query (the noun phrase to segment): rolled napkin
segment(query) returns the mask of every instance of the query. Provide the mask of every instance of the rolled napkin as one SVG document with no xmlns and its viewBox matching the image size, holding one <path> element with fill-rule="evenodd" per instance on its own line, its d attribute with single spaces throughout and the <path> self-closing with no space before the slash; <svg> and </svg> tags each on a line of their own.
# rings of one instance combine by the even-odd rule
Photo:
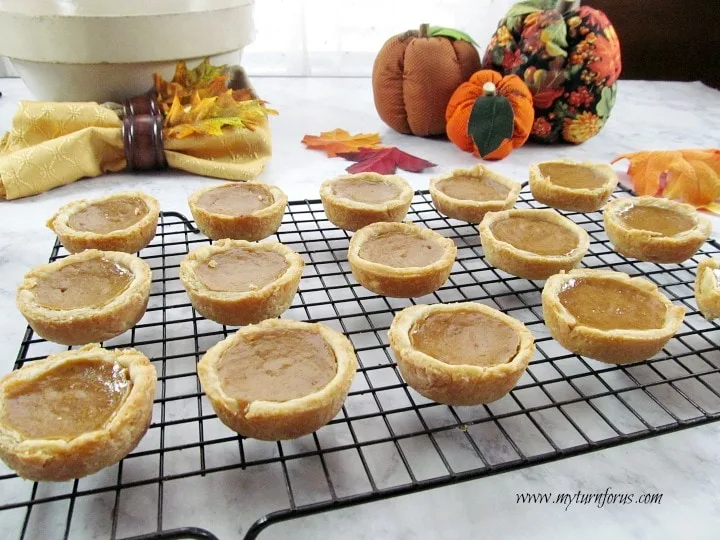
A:
<svg viewBox="0 0 720 540">
<path fill-rule="evenodd" d="M 35 195 L 80 179 L 123 170 L 127 167 L 123 133 L 123 107 L 115 104 L 79 103 L 57 103 L 22 101 L 13 119 L 11 128 L 0 141 L 0 197 L 9 200 Z M 175 127 L 165 130 L 163 141 L 165 160 L 168 167 L 196 174 L 231 180 L 249 180 L 255 178 L 263 169 L 271 154 L 271 138 L 267 117 L 254 120 L 250 126 L 232 125 L 220 128 L 223 134 L 206 134 L 188 131 L 180 134 Z M 242 68 L 234 68 L 222 76 L 228 88 L 236 91 L 246 88 L 249 96 L 256 97 Z M 167 137 L 168 132 L 176 134 Z"/>
</svg>

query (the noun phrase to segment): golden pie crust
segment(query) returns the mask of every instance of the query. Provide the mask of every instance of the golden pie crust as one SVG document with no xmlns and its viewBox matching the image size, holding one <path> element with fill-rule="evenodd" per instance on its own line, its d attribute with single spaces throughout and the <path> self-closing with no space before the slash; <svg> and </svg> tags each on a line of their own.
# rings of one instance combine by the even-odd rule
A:
<svg viewBox="0 0 720 540">
<path fill-rule="evenodd" d="M 710 320 L 720 318 L 720 260 L 713 258 L 708 258 L 701 261 L 697 268 L 695 286 L 695 296 L 699 310 L 706 319 Z"/>
<path fill-rule="evenodd" d="M 646 279 L 614 271 L 581 269 L 555 275 L 548 279 L 542 293 L 542 304 L 545 323 L 552 337 L 564 347 L 577 354 L 611 364 L 624 364 L 645 360 L 657 354 L 681 327 L 685 311 L 683 307 L 672 304 L 658 289 L 656 285 Z M 601 328 L 581 323 L 561 301 L 560 295 L 578 280 L 589 280 L 597 285 L 604 283 L 617 289 L 616 296 L 620 294 L 631 299 L 626 306 L 630 311 L 629 317 L 638 322 L 635 328 Z M 583 303 L 591 311 L 590 316 L 608 321 L 609 326 L 624 316 L 622 309 L 613 303 L 606 306 L 609 314 L 605 315 L 601 309 L 602 304 L 596 300 Z M 642 309 L 651 309 L 650 315 L 659 319 L 653 328 L 642 315 Z M 667 311 L 663 314 L 657 310 L 663 305 Z M 602 297 L 613 299 L 612 293 Z M 632 289 L 637 289 L 636 295 L 632 297 Z"/>
<path fill-rule="evenodd" d="M 242 435 L 262 440 L 283 440 L 296 438 L 312 433 L 332 420 L 340 410 L 346 398 L 357 369 L 357 361 L 354 349 L 346 337 L 322 324 L 285 320 L 267 320 L 258 324 L 245 327 L 209 349 L 198 364 L 198 374 L 203 388 L 220 420 L 231 429 Z M 310 394 L 284 401 L 245 400 L 229 396 L 224 389 L 218 367 L 225 352 L 242 340 L 263 340 L 265 332 L 309 332 L 319 335 L 334 356 L 337 366 L 335 374 L 326 385 Z M 292 352 L 280 351 L 280 357 L 292 358 Z M 274 340 L 265 340 L 264 347 L 271 347 Z"/>
<path fill-rule="evenodd" d="M 607 204 L 603 213 L 605 231 L 615 250 L 622 255 L 645 261 L 660 263 L 681 263 L 694 255 L 710 235 L 712 228 L 710 220 L 697 212 L 693 206 L 667 199 L 648 196 L 616 199 Z M 691 225 L 690 229 L 671 235 L 665 235 L 660 232 L 631 227 L 623 220 L 622 215 L 636 207 L 656 208 L 661 211 L 674 213 L 681 219 L 687 220 Z"/>
<path fill-rule="evenodd" d="M 287 203 L 287 195 L 278 187 L 258 182 L 230 182 L 219 185 L 210 186 L 194 192 L 188 199 L 188 204 L 194 219 L 201 232 L 211 239 L 216 240 L 227 238 L 240 240 L 255 241 L 266 238 L 274 234 L 280 227 Z M 203 207 L 199 204 L 201 197 L 215 190 L 232 189 L 243 189 L 243 186 L 250 186 L 254 189 L 259 189 L 272 199 L 271 204 L 252 212 L 236 215 L 215 212 Z"/>
<path fill-rule="evenodd" d="M 535 351 L 534 339 L 529 330 L 519 321 L 483 304 L 473 303 L 418 305 L 404 309 L 394 317 L 389 333 L 389 341 L 401 372 L 407 383 L 422 395 L 437 402 L 452 405 L 476 405 L 495 401 L 510 392 L 524 372 Z M 467 314 L 479 315 L 479 324 L 465 328 L 466 333 L 457 338 L 460 347 L 464 338 L 488 330 L 490 320 L 495 327 L 516 335 L 516 340 L 510 358 L 492 359 L 484 365 L 476 365 L 465 363 L 451 364 L 417 349 L 413 342 L 413 334 L 421 323 L 438 314 L 449 314 L 448 320 Z M 450 331 L 447 339 L 452 341 L 458 332 Z"/>
<path fill-rule="evenodd" d="M 89 200 L 84 199 L 71 202 L 61 207 L 55 215 L 47 221 L 47 226 L 57 234 L 60 241 L 67 251 L 71 253 L 77 253 L 87 249 L 96 249 L 108 251 L 119 251 L 129 253 L 135 253 L 146 247 L 155 236 L 160 210 L 158 201 L 153 197 L 141 191 L 125 191 L 114 193 L 101 198 Z M 87 212 L 89 208 L 98 205 L 107 205 L 123 199 L 129 199 L 143 202 L 146 209 L 136 209 L 137 215 L 143 214 L 140 220 L 124 228 L 103 232 L 76 229 L 72 225 L 73 218 L 83 212 Z"/>
<path fill-rule="evenodd" d="M 193 307 L 206 318 L 222 324 L 234 326 L 258 323 L 263 320 L 278 317 L 289 308 L 296 293 L 302 276 L 304 262 L 301 256 L 291 249 L 277 242 L 254 243 L 241 240 L 223 239 L 209 246 L 204 246 L 190 252 L 183 260 L 180 267 L 180 279 L 187 292 Z M 281 275 L 261 287 L 239 292 L 209 289 L 198 276 L 197 272 L 200 265 L 211 263 L 213 257 L 238 249 L 245 252 L 277 254 L 285 259 L 287 268 Z"/>
<path fill-rule="evenodd" d="M 562 210 L 582 212 L 592 212 L 597 210 L 605 204 L 618 184 L 618 176 L 609 165 L 590 162 L 578 162 L 567 159 L 557 159 L 530 165 L 529 184 L 533 195 L 536 200 L 551 207 Z"/>
<path fill-rule="evenodd" d="M 92 474 L 119 461 L 135 448 L 146 432 L 150 424 L 157 377 L 155 368 L 145 355 L 134 349 L 106 350 L 93 343 L 80 349 L 53 354 L 44 359 L 27 363 L 21 368 L 8 374 L 0 380 L 0 458 L 23 478 L 36 481 L 64 481 Z M 13 391 L 25 387 L 33 388 L 49 372 L 67 368 L 77 363 L 109 364 L 125 371 L 125 376 L 129 383 L 122 401 L 100 428 L 83 432 L 70 438 L 54 437 L 29 437 L 23 434 L 17 425 L 11 426 L 8 419 L 8 400 Z M 83 396 L 76 395 L 74 401 L 78 401 L 77 406 L 82 407 Z M 37 410 L 39 416 L 47 410 Z"/>
<path fill-rule="evenodd" d="M 370 224 L 380 222 L 399 222 L 404 219 L 410 207 L 413 195 L 413 191 L 409 183 L 401 177 L 396 175 L 383 175 L 375 173 L 362 173 L 358 174 L 346 175 L 324 181 L 320 189 L 320 197 L 326 214 L 330 222 L 342 229 L 349 231 L 356 231 Z M 355 182 L 384 184 L 394 189 L 390 199 L 386 200 L 368 202 L 355 200 L 337 194 L 334 187 L 340 182 L 344 183 Z"/>
<path fill-rule="evenodd" d="M 507 210 L 514 207 L 521 189 L 520 184 L 481 165 L 468 169 L 458 169 L 439 177 L 431 178 L 429 188 L 433 203 L 438 212 L 448 217 L 472 223 L 480 223 L 487 212 Z M 475 179 L 479 182 L 485 180 L 507 189 L 506 197 L 495 199 L 479 200 L 456 198 L 443 191 L 443 183 L 454 178 L 468 178 Z"/>
<path fill-rule="evenodd" d="M 151 270 L 146 262 L 134 255 L 121 252 L 103 251 L 91 249 L 67 257 L 55 262 L 38 266 L 27 273 L 17 291 L 16 302 L 18 308 L 29 324 L 38 335 L 50 341 L 67 345 L 80 345 L 108 340 L 121 334 L 134 326 L 142 317 L 146 310 L 151 287 Z M 108 301 L 96 307 L 53 308 L 42 305 L 37 299 L 36 290 L 41 283 L 53 274 L 71 265 L 92 262 L 97 259 L 113 263 L 129 273 L 127 286 Z M 62 293 L 79 298 L 83 298 L 83 291 L 79 290 L 78 294 L 63 289 Z"/>
<path fill-rule="evenodd" d="M 408 298 L 424 296 L 438 290 L 449 277 L 458 250 L 453 241 L 440 235 L 436 232 L 410 223 L 375 223 L 361 229 L 353 235 L 348 248 L 348 260 L 353 275 L 358 282 L 372 292 L 389 297 Z M 371 261 L 361 257 L 360 253 L 366 243 L 386 235 L 409 235 L 436 246 L 440 254 L 438 260 L 426 265 L 401 268 Z"/>
<path fill-rule="evenodd" d="M 550 209 L 514 209 L 505 211 L 488 213 L 480 224 L 479 229 L 481 242 L 486 259 L 494 266 L 513 275 L 528 279 L 546 279 L 550 276 L 564 270 L 569 270 L 577 266 L 588 251 L 589 245 L 589 235 L 585 230 L 569 219 Z M 568 232 L 570 236 L 576 243 L 574 247 L 564 254 L 551 255 L 538 253 L 518 248 L 503 240 L 499 240 L 493 232 L 495 224 L 511 218 L 520 218 L 526 220 L 537 220 L 547 222 Z"/>
</svg>

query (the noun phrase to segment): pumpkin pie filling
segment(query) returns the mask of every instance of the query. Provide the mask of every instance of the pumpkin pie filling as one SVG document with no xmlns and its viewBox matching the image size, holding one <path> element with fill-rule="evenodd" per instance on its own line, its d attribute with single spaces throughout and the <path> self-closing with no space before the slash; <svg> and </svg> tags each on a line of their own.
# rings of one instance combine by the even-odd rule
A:
<svg viewBox="0 0 720 540">
<path fill-rule="evenodd" d="M 411 344 L 415 349 L 447 364 L 454 365 L 469 365 L 488 367 L 505 363 L 512 360 L 517 354 L 520 344 L 520 338 L 516 331 L 502 321 L 481 312 L 468 311 L 464 312 L 436 312 L 414 324 L 410 332 Z"/>
<path fill-rule="evenodd" d="M 197 205 L 211 213 L 235 216 L 248 215 L 274 204 L 274 198 L 267 188 L 261 185 L 245 183 L 239 183 L 228 186 L 222 186 L 205 192 L 198 198 Z"/>
<path fill-rule="evenodd" d="M 518 249 L 546 256 L 561 256 L 569 254 L 578 246 L 578 239 L 576 235 L 565 227 L 548 221 L 523 217 L 511 217 L 493 223 L 491 230 L 496 239 L 507 243 Z"/>
<path fill-rule="evenodd" d="M 483 202 L 484 201 L 505 200 L 510 192 L 508 187 L 487 177 L 463 176 L 453 176 L 444 179 L 438 182 L 437 188 L 446 195 L 455 199 L 475 201 Z"/>
<path fill-rule="evenodd" d="M 129 270 L 114 262 L 104 258 L 95 258 L 86 261 L 69 264 L 49 274 L 37 278 L 34 292 L 37 303 L 45 308 L 59 310 L 68 310 L 80 308 L 90 308 L 95 309 L 106 305 L 128 288 L 133 279 L 133 275 Z"/>
<path fill-rule="evenodd" d="M 371 204 L 377 204 L 384 203 L 397 198 L 402 191 L 396 186 L 383 181 L 375 181 L 365 178 L 340 178 L 332 183 L 332 192 L 336 197 L 348 199 L 357 202 Z"/>
<path fill-rule="evenodd" d="M 367 240 L 360 246 L 359 255 L 362 259 L 375 263 L 396 268 L 421 267 L 428 266 L 440 260 L 445 253 L 445 249 L 433 240 L 425 239 L 418 235 L 399 232 L 391 232 L 378 235 Z"/>
<path fill-rule="evenodd" d="M 207 260 L 199 263 L 195 270 L 196 276 L 206 288 L 214 291 L 225 292 L 245 292 L 259 289 L 275 281 L 287 271 L 289 265 L 284 256 L 271 251 L 249 250 L 238 247 L 214 255 Z"/>
<path fill-rule="evenodd" d="M 4 398 L 3 423 L 30 439 L 57 439 L 70 440 L 84 433 L 101 429 L 119 408 L 127 397 L 131 386 L 126 369 L 118 365 L 100 361 L 85 360 L 57 366 L 32 381 L 22 381 L 8 388 Z"/>
<path fill-rule="evenodd" d="M 143 219 L 149 210 L 147 205 L 141 198 L 118 196 L 102 201 L 93 203 L 70 216 L 67 222 L 68 226 L 78 231 L 105 234 L 131 227 Z"/>
<path fill-rule="evenodd" d="M 690 230 L 696 225 L 695 221 L 690 217 L 666 208 L 648 205 L 632 205 L 627 209 L 620 213 L 619 216 L 625 225 L 631 228 L 645 230 L 661 234 L 663 236 L 673 236 Z"/>
<path fill-rule="evenodd" d="M 230 397 L 248 402 L 261 401 L 283 402 L 309 395 L 326 387 L 335 376 L 337 371 L 337 361 L 331 348 L 322 336 L 315 332 L 303 330 L 272 329 L 243 336 L 238 342 L 224 352 L 218 363 L 218 373 L 223 391 Z"/>
<path fill-rule="evenodd" d="M 596 189 L 602 187 L 605 183 L 605 179 L 595 171 L 587 167 L 576 165 L 561 163 L 545 163 L 537 165 L 542 175 L 550 180 L 550 182 L 556 185 L 572 189 Z"/>
<path fill-rule="evenodd" d="M 662 328 L 665 321 L 667 309 L 664 303 L 650 293 L 632 286 L 612 280 L 577 278 L 568 281 L 562 288 L 558 296 L 560 302 L 577 321 L 581 325 L 603 330 L 625 329 L 630 330 L 646 330 Z"/>
</svg>

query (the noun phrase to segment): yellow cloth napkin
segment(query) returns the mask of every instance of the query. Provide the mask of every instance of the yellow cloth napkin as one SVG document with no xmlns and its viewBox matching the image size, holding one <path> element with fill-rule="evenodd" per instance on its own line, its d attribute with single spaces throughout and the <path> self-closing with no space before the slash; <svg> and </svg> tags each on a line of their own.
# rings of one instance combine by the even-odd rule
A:
<svg viewBox="0 0 720 540">
<path fill-rule="evenodd" d="M 126 167 L 121 131 L 122 121 L 112 109 L 95 103 L 58 103 L 22 101 L 10 128 L 0 141 L 0 198 L 14 199 L 35 195 L 80 179 L 122 170 Z M 271 139 L 269 126 L 266 122 L 253 130 L 239 129 L 220 137 L 191 137 L 165 141 L 165 154 L 169 167 L 197 174 L 230 180 L 249 180 L 255 178 L 263 169 L 271 154 Z"/>
</svg>

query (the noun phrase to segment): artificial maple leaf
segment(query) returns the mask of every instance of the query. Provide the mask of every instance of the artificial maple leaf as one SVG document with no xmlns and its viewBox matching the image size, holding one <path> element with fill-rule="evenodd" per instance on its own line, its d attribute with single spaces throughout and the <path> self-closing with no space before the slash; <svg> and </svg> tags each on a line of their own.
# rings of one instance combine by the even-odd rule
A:
<svg viewBox="0 0 720 540">
<path fill-rule="evenodd" d="M 353 174 L 365 172 L 374 172 L 380 174 L 394 174 L 397 168 L 410 172 L 421 172 L 426 168 L 434 167 L 436 164 L 405 152 L 395 147 L 384 147 L 380 148 L 361 148 L 357 151 L 351 152 L 342 152 L 337 154 L 338 156 L 356 162 L 345 170 Z"/>
<path fill-rule="evenodd" d="M 305 135 L 301 142 L 305 144 L 309 149 L 316 149 L 325 151 L 328 157 L 333 157 L 341 153 L 357 151 L 362 148 L 374 148 L 378 146 L 380 142 L 380 136 L 376 133 L 360 133 L 353 135 L 342 129 L 336 129 L 328 132 L 321 132 L 319 136 L 311 135 Z"/>
<path fill-rule="evenodd" d="M 629 159 L 628 174 L 631 178 L 635 194 L 659 196 L 688 203 L 698 208 L 706 208 L 716 213 L 720 213 L 720 206 L 715 202 L 720 196 L 720 149 L 692 149 L 690 150 L 658 151 L 646 151 L 624 154 L 614 158 L 613 163 L 623 159 Z"/>
<path fill-rule="evenodd" d="M 188 70 L 184 62 L 178 62 L 172 82 L 165 81 L 158 73 L 154 76 L 157 98 L 164 114 L 164 136 L 169 139 L 180 139 L 195 135 L 223 136 L 223 128 L 253 129 L 269 115 L 274 115 L 278 112 L 266 107 L 266 102 L 255 98 L 250 89 L 233 90 L 227 87 L 228 73 L 228 66 L 214 66 L 205 60 L 192 70 Z"/>
<path fill-rule="evenodd" d="M 244 101 L 236 104 L 232 107 L 221 108 L 217 106 L 216 98 L 206 98 L 195 111 L 185 112 L 181 121 L 176 124 L 166 127 L 165 137 L 181 139 L 194 135 L 202 135 L 219 136 L 223 135 L 223 128 L 230 127 L 242 128 L 252 130 L 264 120 L 267 114 L 278 114 L 274 110 L 266 108 L 260 100 Z M 204 107 L 206 102 L 210 108 Z"/>
</svg>

